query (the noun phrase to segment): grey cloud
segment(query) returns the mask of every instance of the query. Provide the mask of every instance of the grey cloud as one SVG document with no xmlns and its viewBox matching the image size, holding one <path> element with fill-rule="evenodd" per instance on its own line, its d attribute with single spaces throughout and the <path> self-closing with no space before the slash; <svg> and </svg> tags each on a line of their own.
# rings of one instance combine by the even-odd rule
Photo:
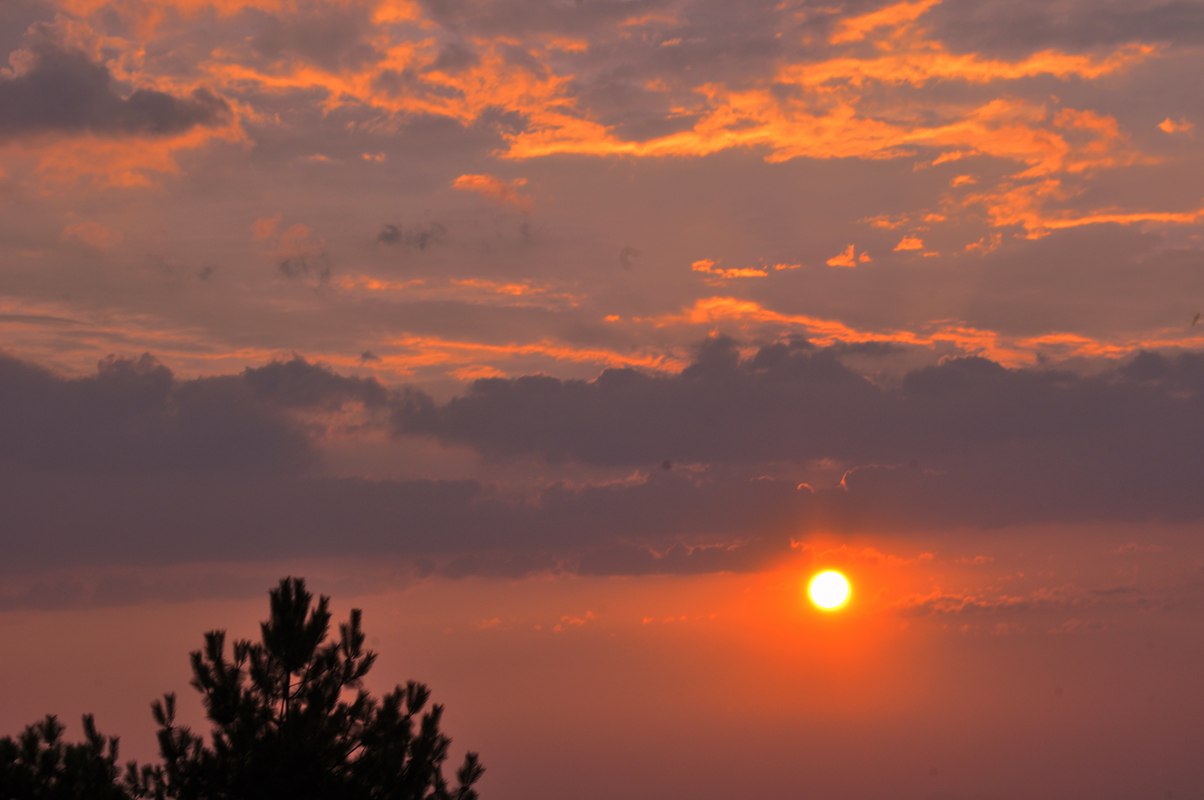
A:
<svg viewBox="0 0 1204 800">
<path fill-rule="evenodd" d="M 935 25 L 939 34 L 959 50 L 975 50 L 1002 53 L 1030 52 L 1052 47 L 1082 50 L 1131 42 L 1159 42 L 1179 44 L 1198 44 L 1204 41 L 1204 6 L 1183 0 L 1135 2 L 1131 0 L 1074 0 L 1053 4 L 1036 0 L 1005 3 L 945 3 L 932 10 L 926 19 Z"/>
<path fill-rule="evenodd" d="M 237 376 L 180 380 L 148 354 L 138 359 L 109 358 L 101 362 L 95 376 L 67 379 L 7 356 L 0 359 L 0 468 L 102 473 L 155 470 L 183 471 L 294 472 L 315 465 L 316 456 L 309 437 L 287 413 L 299 409 L 330 410 L 350 401 L 377 407 L 384 402 L 385 391 L 372 380 L 342 377 L 299 359 L 248 370 Z"/>
<path fill-rule="evenodd" d="M 63 49 L 48 43 L 39 43 L 31 47 L 35 62 L 29 70 L 8 78 L 0 78 L 0 138 L 52 132 L 110 135 L 171 135 L 199 126 L 220 125 L 229 119 L 230 109 L 225 100 L 201 88 L 184 98 L 158 91 L 139 89 L 127 96 L 121 96 L 106 66 L 93 61 L 82 52 Z"/>
<path fill-rule="evenodd" d="M 162 564 L 272 559 L 285 553 L 291 558 L 328 557 L 392 559 L 445 575 L 518 573 L 551 568 L 620 574 L 750 569 L 789 549 L 788 531 L 794 530 L 812 499 L 788 484 L 750 480 L 711 482 L 657 475 L 643 484 L 576 488 L 554 484 L 526 500 L 501 494 L 475 481 L 377 481 L 293 476 L 149 473 L 133 479 L 111 474 L 52 473 L 26 470 L 8 473 L 0 488 L 7 520 L 0 536 L 7 557 L 0 571 L 107 564 Z M 736 549 L 716 545 L 732 537 L 750 542 Z M 650 558 L 652 548 L 670 553 Z M 70 495 L 71 504 L 53 501 Z"/>
<path fill-rule="evenodd" d="M 440 404 L 418 393 L 396 396 L 371 380 L 347 377 L 297 358 L 222 377 L 181 380 L 151 358 L 106 361 L 95 376 L 68 380 L 14 359 L 0 359 L 0 505 L 6 513 L 0 539 L 9 569 L 75 565 L 269 559 L 277 556 L 397 559 L 440 574 L 513 574 L 555 568 L 594 574 L 688 573 L 756 569 L 789 552 L 790 538 L 815 530 L 897 532 L 1065 521 L 1204 519 L 1204 496 L 1200 492 L 1204 354 L 1144 355 L 1092 375 L 1006 368 L 982 359 L 959 359 L 910 373 L 899 386 L 877 387 L 845 368 L 836 353 L 801 342 L 767 346 L 745 359 L 729 340 L 712 340 L 679 375 L 656 377 L 611 369 L 592 382 L 535 377 L 479 382 L 468 396 Z M 390 408 L 402 430 L 471 444 L 500 458 L 534 452 L 555 458 L 642 465 L 640 476 L 617 484 L 529 486 L 523 494 L 471 480 L 382 481 L 327 477 L 315 468 L 318 427 L 302 427 L 292 412 L 330 410 L 359 403 L 383 423 Z M 840 483 L 800 485 L 811 461 L 826 456 L 850 465 Z"/>
<path fill-rule="evenodd" d="M 432 69 L 440 71 L 458 72 L 479 64 L 479 57 L 476 52 L 460 42 L 450 42 L 443 47 L 432 65 Z"/>
<path fill-rule="evenodd" d="M 651 467 L 664 460 L 755 465 L 778 461 L 803 466 L 824 458 L 855 468 L 846 477 L 847 496 L 827 503 L 824 511 L 845 526 L 889 522 L 890 515 L 933 522 L 999 525 L 1040 519 L 1195 518 L 1204 513 L 1204 500 L 1194 486 L 1204 467 L 1204 354 L 1170 356 L 1148 353 L 1092 376 L 1047 369 L 1008 369 L 982 358 L 963 358 L 911 372 L 898 386 L 877 386 L 842 364 L 839 352 L 799 344 L 767 346 L 742 361 L 732 341 L 713 340 L 701 350 L 696 362 L 674 377 L 649 376 L 629 370 L 608 370 L 591 382 L 535 376 L 477 381 L 468 393 L 441 404 L 411 390 L 396 409 L 395 424 L 401 432 L 432 435 L 500 458 L 532 453 L 550 460 Z"/>
<path fill-rule="evenodd" d="M 445 225 L 437 221 L 406 228 L 396 224 L 386 224 L 378 234 L 377 239 L 380 243 L 390 245 L 400 245 L 416 249 L 423 252 L 435 245 L 446 243 L 448 238 L 448 231 Z"/>
<path fill-rule="evenodd" d="M 263 584 L 273 578 L 262 574 L 245 577 L 215 571 L 200 575 L 175 575 L 159 578 L 128 571 L 104 574 L 92 579 L 44 576 L 22 587 L 7 588 L 0 596 L 0 610 L 32 609 L 45 610 L 130 605 L 142 602 L 182 602 L 205 597 L 255 596 L 261 594 Z"/>
<path fill-rule="evenodd" d="M 883 392 L 826 353 L 813 354 L 801 343 L 763 348 L 753 360 L 740 363 L 734 341 L 719 339 L 704 344 L 695 362 L 678 375 L 664 378 L 625 369 L 607 369 L 595 381 L 565 381 L 542 376 L 477 381 L 467 394 L 438 407 L 418 392 L 410 392 L 397 414 L 397 425 L 402 432 L 433 434 L 446 440 L 470 444 L 484 452 L 499 455 L 538 453 L 554 461 L 572 459 L 605 464 L 657 464 L 667 458 L 677 461 L 747 461 L 803 459 L 853 451 L 858 458 L 875 455 L 865 444 L 883 424 L 888 407 Z M 870 423 L 871 430 L 856 430 L 860 423 Z"/>
<path fill-rule="evenodd" d="M 332 267 L 324 250 L 311 254 L 295 254 L 284 257 L 277 261 L 277 271 L 286 278 L 294 280 L 299 280 L 311 277 L 315 278 L 319 286 L 328 283 L 332 274 Z"/>
<path fill-rule="evenodd" d="M 1007 369 L 985 358 L 959 358 L 909 373 L 900 388 L 878 387 L 843 364 L 839 357 L 847 348 L 818 349 L 803 341 L 765 346 L 743 361 L 734 341 L 720 338 L 706 342 L 693 364 L 674 376 L 653 376 L 626 369 L 609 369 L 590 382 L 535 376 L 477 381 L 467 394 L 438 406 L 413 390 L 396 416 L 401 431 L 432 434 L 498 454 L 539 453 L 551 459 L 570 459 L 609 464 L 647 464 L 665 457 L 703 461 L 905 458 L 959 451 L 965 447 L 1000 441 L 1062 437 L 1079 441 L 1120 432 L 1122 425 L 1163 441 L 1199 427 L 1200 381 L 1204 376 L 1204 356 L 1190 353 L 1172 357 L 1147 353 L 1102 375 L 1090 376 L 1045 369 Z M 869 352 L 887 358 L 890 346 L 875 346 Z"/>
<path fill-rule="evenodd" d="M 311 363 L 297 355 L 288 361 L 276 361 L 259 368 L 247 368 L 237 380 L 246 385 L 260 398 L 268 401 L 279 407 L 335 410 L 350 402 L 358 402 L 370 407 L 384 406 L 388 396 L 385 389 L 373 379 L 340 376 L 328 368 Z"/>
<path fill-rule="evenodd" d="M 1108 606 L 1114 608 L 1130 608 L 1149 602 L 1145 591 L 1132 586 L 1117 586 L 1102 588 L 1082 588 L 1074 586 L 1064 586 L 1055 589 L 1043 588 L 1018 594 L 976 596 L 938 592 L 931 595 L 909 598 L 898 605 L 899 610 L 909 616 L 989 616 L 1043 612 L 1063 612 Z"/>
<path fill-rule="evenodd" d="M 670 8 L 669 4 L 660 0 L 603 0 L 599 2 L 549 3 L 538 0 L 506 0 L 502 2 L 488 2 L 484 0 L 425 0 L 422 4 L 427 15 L 449 30 L 484 35 L 527 33 L 533 31 L 585 34 L 595 32 L 605 25 L 611 25 L 628 17 Z"/>
<path fill-rule="evenodd" d="M 842 487 L 808 491 L 788 481 L 728 473 L 689 476 L 655 470 L 641 481 L 579 487 L 553 484 L 524 499 L 471 480 L 379 481 L 265 474 L 242 476 L 216 471 L 198 474 L 162 472 L 136 475 L 36 470 L 9 471 L 0 483 L 0 500 L 7 513 L 0 537 L 6 555 L 0 573 L 88 565 L 141 565 L 270 560 L 274 558 L 352 558 L 411 565 L 429 575 L 513 575 L 556 569 L 587 574 L 683 574 L 760 569 L 791 552 L 790 539 L 818 530 L 830 532 L 931 530 L 934 525 L 982 525 L 984 499 L 994 494 L 996 508 L 1023 508 L 1014 521 L 1039 519 L 1050 497 L 1002 486 L 966 495 L 966 481 L 945 481 L 941 475 L 907 467 L 865 469 Z"/>
<path fill-rule="evenodd" d="M 357 65 L 379 55 L 367 40 L 372 30 L 371 14 L 368 6 L 336 7 L 327 6 L 307 9 L 295 9 L 281 16 L 255 12 L 251 14 L 256 20 L 257 32 L 251 40 L 251 46 L 259 53 L 269 59 L 296 57 L 332 69 Z"/>
<path fill-rule="evenodd" d="M 51 21 L 55 14 L 55 8 L 46 0 L 5 0 L 0 6 L 0 53 L 7 53 L 20 47 L 27 30 L 35 24 L 45 24 Z"/>
</svg>

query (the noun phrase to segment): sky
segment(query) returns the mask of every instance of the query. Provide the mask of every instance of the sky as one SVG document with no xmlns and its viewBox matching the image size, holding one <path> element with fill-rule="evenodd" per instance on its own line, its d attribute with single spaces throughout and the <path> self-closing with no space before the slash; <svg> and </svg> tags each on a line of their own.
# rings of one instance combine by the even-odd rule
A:
<svg viewBox="0 0 1204 800">
<path fill-rule="evenodd" d="M 1204 492 L 1204 149 L 1200 145 L 1204 4 L 1176 0 L 927 0 L 831 2 L 676 0 L 7 0 L 0 4 L 0 510 L 0 734 L 54 711 L 72 724 L 87 710 L 138 759 L 155 755 L 149 702 L 168 689 L 187 693 L 187 654 L 212 627 L 252 636 L 277 578 L 302 574 L 342 612 L 363 607 L 380 690 L 411 677 L 429 683 L 457 748 L 481 752 L 486 800 L 766 796 L 920 800 L 1204 798 L 1198 743 L 1204 740 Z M 823 567 L 844 570 L 854 589 L 846 610 L 823 614 L 805 602 L 807 578 Z M 181 712 L 202 725 L 199 702 Z"/>
</svg>

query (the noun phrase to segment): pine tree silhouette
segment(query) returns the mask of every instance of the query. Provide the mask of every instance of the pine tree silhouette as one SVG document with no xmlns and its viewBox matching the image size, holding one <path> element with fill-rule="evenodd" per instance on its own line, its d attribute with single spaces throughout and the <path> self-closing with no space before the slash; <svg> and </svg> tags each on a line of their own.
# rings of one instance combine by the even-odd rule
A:
<svg viewBox="0 0 1204 800">
<path fill-rule="evenodd" d="M 203 649 L 191 653 L 193 687 L 200 691 L 212 729 L 207 739 L 176 722 L 176 696 L 168 694 L 153 704 L 162 763 L 147 767 L 130 763 L 123 778 L 117 774 L 117 740 L 98 735 L 90 716 L 84 718 L 86 742 L 72 745 L 61 742 L 62 726 L 52 717 L 27 728 L 18 740 L 0 738 L 0 800 L 276 800 L 477 800 L 474 786 L 484 771 L 475 753 L 468 753 L 451 786 L 442 774 L 451 741 L 440 730 L 442 705 L 429 705 L 429 689 L 412 681 L 377 700 L 361 687 L 376 655 L 365 649 L 360 610 L 354 610 L 335 641 L 328 641 L 331 616 L 327 596 L 314 601 L 301 578 L 286 578 L 270 593 L 271 619 L 261 624 L 261 641 L 238 640 L 228 654 L 223 630 L 206 633 Z"/>
<path fill-rule="evenodd" d="M 30 725 L 15 739 L 8 737 L 0 739 L 0 800 L 129 800 L 130 796 L 119 781 L 118 739 L 99 735 L 91 715 L 84 715 L 83 722 L 85 737 L 83 742 L 71 744 L 62 741 L 64 726 L 51 714 L 40 722 Z"/>
</svg>

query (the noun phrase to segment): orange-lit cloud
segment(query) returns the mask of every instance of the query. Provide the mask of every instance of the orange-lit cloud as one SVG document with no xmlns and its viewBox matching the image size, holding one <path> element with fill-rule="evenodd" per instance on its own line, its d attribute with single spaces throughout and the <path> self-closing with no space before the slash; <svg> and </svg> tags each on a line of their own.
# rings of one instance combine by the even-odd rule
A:
<svg viewBox="0 0 1204 800">
<path fill-rule="evenodd" d="M 87 220 L 69 224 L 62 229 L 61 239 L 77 241 L 98 249 L 105 249 L 113 247 L 123 241 L 123 234 L 119 231 L 94 221 Z"/>
<path fill-rule="evenodd" d="M 844 250 L 827 260 L 826 264 L 831 267 L 850 268 L 854 268 L 859 264 L 871 262 L 872 258 L 868 252 L 862 251 L 858 252 L 855 247 L 851 242 Z"/>
<path fill-rule="evenodd" d="M 746 278 L 760 278 L 765 277 L 769 274 L 767 269 L 762 267 L 727 268 L 719 267 L 716 261 L 708 259 L 703 259 L 692 262 L 691 271 L 708 275 L 708 280 L 721 281 Z"/>
<path fill-rule="evenodd" d="M 1022 179 L 1085 173 L 1150 160 L 1134 148 L 1114 118 L 1089 110 L 1021 99 L 1011 88 L 1019 81 L 1038 77 L 1089 82 L 1123 72 L 1157 55 L 1152 45 L 1130 44 L 1086 54 L 1047 49 L 1010 59 L 952 50 L 926 28 L 925 17 L 940 0 L 901 1 L 835 22 L 827 53 L 807 60 L 785 59 L 770 76 L 689 85 L 661 73 L 642 76 L 643 83 L 666 96 L 662 118 L 692 117 L 690 127 L 650 138 L 629 138 L 577 95 L 578 77 L 565 71 L 566 57 L 588 53 L 589 42 L 556 34 L 534 36 L 525 41 L 469 37 L 464 43 L 474 58 L 454 66 L 442 60 L 438 27 L 415 2 L 368 2 L 376 28 L 366 35 L 376 55 L 356 63 L 320 65 L 285 53 L 264 61 L 235 41 L 211 50 L 197 68 L 202 79 L 228 95 L 247 98 L 253 93 L 316 95 L 324 113 L 355 106 L 378 112 L 376 117 L 351 124 L 361 130 L 386 130 L 412 115 L 433 115 L 472 125 L 500 109 L 517 121 L 501 132 L 500 156 L 516 160 L 566 154 L 601 157 L 692 158 L 735 149 L 756 149 L 771 163 L 801 158 L 893 159 L 919 157 L 932 166 L 977 155 L 1009 162 Z M 112 185 L 146 185 L 154 172 L 177 172 L 176 153 L 221 138 L 239 140 L 242 132 L 234 125 L 226 131 L 197 133 L 192 140 L 124 150 L 137 166 L 95 156 L 46 158 L 46 171 L 70 163 L 73 175 L 95 163 L 106 163 L 96 174 Z M 147 3 L 68 0 L 66 11 L 89 20 L 107 10 L 133 16 L 141 9 L 152 30 L 157 20 L 211 13 L 227 17 L 246 7 L 284 15 L 300 8 L 291 0 L 157 0 Z M 452 185 L 527 212 L 535 202 L 520 179 L 506 180 L 485 172 L 458 176 Z M 916 93 L 940 81 L 978 89 L 957 102 L 935 103 L 922 117 L 907 113 Z M 613 23 L 616 35 L 682 23 L 683 11 L 641 12 Z M 760 277 L 758 267 L 707 273 L 714 280 Z M 236 107 L 242 119 L 259 118 L 246 98 Z M 854 266 L 860 262 L 842 253 L 829 260 L 831 266 Z M 127 44 L 121 64 L 139 64 L 137 48 Z M 1160 126 L 1168 132 L 1182 132 L 1189 123 L 1168 119 Z M 952 177 L 954 187 L 970 186 L 973 176 Z M 1010 215 L 991 212 L 994 225 Z"/>
<path fill-rule="evenodd" d="M 1192 225 L 1204 219 L 1204 207 L 1179 211 L 1128 211 L 1117 209 L 1098 209 L 1083 211 L 1068 211 L 1057 209 L 1074 195 L 1059 179 L 1047 178 L 1033 182 L 1003 185 L 998 192 L 968 196 L 965 200 L 966 205 L 981 205 L 986 211 L 992 225 L 996 227 L 1020 227 L 1029 238 L 1039 238 L 1053 231 L 1103 224 L 1130 225 L 1152 224 L 1161 225 Z"/>
<path fill-rule="evenodd" d="M 343 289 L 352 291 L 359 290 L 371 293 L 386 292 L 406 292 L 423 287 L 428 283 L 425 279 L 395 280 L 387 280 L 364 275 L 343 275 L 334 280 L 334 284 Z"/>
<path fill-rule="evenodd" d="M 34 182 L 43 190 L 73 188 L 81 183 L 120 188 L 149 186 L 157 176 L 180 174 L 180 156 L 223 142 L 246 142 L 240 106 L 214 92 L 206 82 L 160 74 L 145 68 L 145 43 L 102 32 L 105 27 L 61 12 L 53 21 L 29 28 L 21 47 L 8 54 L 9 66 L 0 70 L 0 88 L 10 115 L 0 141 L 0 162 L 17 177 Z M 74 93 L 69 114 L 48 114 L 35 94 L 60 90 Z M 99 7 L 82 3 L 76 12 L 84 14 Z"/>
<path fill-rule="evenodd" d="M 872 32 L 887 28 L 895 32 L 907 29 L 931 8 L 939 4 L 942 0 L 916 0 L 909 2 L 905 1 L 888 5 L 875 11 L 841 20 L 828 40 L 833 44 L 841 44 L 860 41 L 864 39 Z"/>
<path fill-rule="evenodd" d="M 652 11 L 636 14 L 625 18 L 620 22 L 620 26 L 626 28 L 643 27 L 654 25 L 664 25 L 671 26 L 680 23 L 680 18 L 676 12 L 669 10 L 662 11 Z"/>
<path fill-rule="evenodd" d="M 620 352 L 601 348 L 579 347 L 549 339 L 532 342 L 522 342 L 498 344 L 433 337 L 408 335 L 389 340 L 387 349 L 379 353 L 382 365 L 398 374 L 408 374 L 420 368 L 453 368 L 468 367 L 475 370 L 487 366 L 496 369 L 499 362 L 536 357 L 562 362 L 596 364 L 612 367 L 633 367 L 659 371 L 679 371 L 687 364 L 682 358 L 666 354 Z"/>
<path fill-rule="evenodd" d="M 466 383 L 478 380 L 493 378 L 503 378 L 508 377 L 505 372 L 491 365 L 479 364 L 472 364 L 467 366 L 461 367 L 451 370 L 449 374 L 456 379 Z"/>
<path fill-rule="evenodd" d="M 894 247 L 894 252 L 909 251 L 917 251 L 924 249 L 924 244 L 921 238 L 914 236 L 904 236 Z"/>
<path fill-rule="evenodd" d="M 837 319 L 775 311 L 755 301 L 736 297 L 715 296 L 700 299 L 680 312 L 634 320 L 660 328 L 694 326 L 714 330 L 716 325 L 726 323 L 746 332 L 758 331 L 757 326 L 765 326 L 770 330 L 797 330 L 817 344 L 883 342 L 926 348 L 949 345 L 964 353 L 981 355 L 1008 366 L 1028 365 L 1037 362 L 1039 353 L 1066 357 L 1114 358 L 1143 349 L 1192 346 L 1204 342 L 1204 335 L 1186 340 L 1180 331 L 1168 330 L 1154 336 L 1129 336 L 1101 339 L 1075 333 L 1053 332 L 1035 336 L 1014 336 L 952 320 L 933 320 L 908 329 L 893 328 L 869 329 L 855 327 Z"/>
<path fill-rule="evenodd" d="M 398 280 L 363 274 L 345 274 L 333 279 L 332 284 L 348 292 L 370 294 L 403 293 L 408 301 L 441 301 L 450 300 L 473 304 L 485 304 L 515 307 L 573 308 L 580 304 L 582 297 L 549 284 L 541 284 L 531 281 L 498 281 L 480 278 L 461 278 L 439 279 L 417 278 Z"/>
<path fill-rule="evenodd" d="M 774 77 L 774 83 L 795 86 L 816 96 L 798 100 L 761 86 L 736 86 L 714 83 L 696 86 L 698 120 L 691 129 L 641 141 L 623 140 L 605 125 L 581 118 L 570 103 L 563 106 L 565 114 L 545 117 L 546 124 L 511 135 L 506 156 L 526 159 L 559 153 L 656 157 L 704 156 L 732 148 L 763 148 L 770 162 L 801 158 L 896 158 L 912 154 L 916 146 L 942 148 L 934 164 L 976 153 L 1016 161 L 1038 172 L 1073 171 L 1131 162 L 1136 158 L 1108 118 L 1082 111 L 1049 112 L 1044 106 L 998 97 L 975 106 L 944 108 L 945 120 L 926 125 L 901 123 L 899 115 L 868 101 L 865 90 L 872 84 L 884 87 L 920 87 L 934 80 L 985 84 L 1041 76 L 1093 80 L 1128 68 L 1153 55 L 1151 46 L 1129 44 L 1101 57 L 1045 51 L 1014 61 L 984 58 L 971 53 L 952 53 L 914 24 L 934 4 L 932 0 L 899 3 L 841 23 L 832 37 L 837 44 L 853 43 L 879 31 L 891 45 L 867 55 L 859 52 L 803 63 L 783 65 Z"/>
<path fill-rule="evenodd" d="M 894 230 L 899 228 L 906 224 L 908 220 L 908 215 L 879 215 L 862 220 L 876 228 L 890 230 Z"/>
<path fill-rule="evenodd" d="M 529 280 L 519 281 L 499 281 L 477 278 L 451 279 L 451 286 L 471 290 L 472 294 L 494 295 L 520 300 L 543 299 L 570 306 L 578 306 L 582 298 L 576 294 L 559 290 L 550 285 L 539 284 Z"/>
<path fill-rule="evenodd" d="M 270 238 L 275 235 L 278 227 L 283 219 L 283 213 L 278 213 L 272 216 L 255 219 L 251 227 L 251 232 L 255 239 L 260 240 L 265 240 Z"/>
<path fill-rule="evenodd" d="M 112 138 L 87 135 L 0 144 L 0 160 L 15 177 L 29 176 L 46 190 L 66 190 L 83 183 L 105 188 L 150 187 L 158 176 L 172 176 L 181 174 L 180 156 L 219 142 L 245 142 L 245 136 L 238 124 L 232 124 L 222 128 L 197 128 L 177 136 Z"/>
<path fill-rule="evenodd" d="M 1163 132 L 1171 135 L 1191 133 L 1194 129 L 1194 124 L 1184 118 L 1174 119 L 1170 117 L 1166 117 L 1156 126 Z"/>
<path fill-rule="evenodd" d="M 532 204 L 532 197 L 521 194 L 520 190 L 526 183 L 524 177 L 506 181 L 490 174 L 465 174 L 458 176 L 452 184 L 454 188 L 480 194 L 502 204 L 509 205 L 524 211 L 530 211 Z"/>
<path fill-rule="evenodd" d="M 252 237 L 261 245 L 261 252 L 275 267 L 278 275 L 288 279 L 311 280 L 320 285 L 328 283 L 332 274 L 325 239 L 318 235 L 307 225 L 298 222 L 282 229 L 283 213 L 255 220 L 251 226 Z"/>
</svg>

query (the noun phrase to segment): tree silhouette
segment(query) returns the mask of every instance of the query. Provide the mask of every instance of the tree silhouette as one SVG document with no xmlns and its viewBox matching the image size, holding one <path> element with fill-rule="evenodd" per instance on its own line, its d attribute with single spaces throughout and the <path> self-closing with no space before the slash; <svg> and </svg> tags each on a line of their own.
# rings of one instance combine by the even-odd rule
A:
<svg viewBox="0 0 1204 800">
<path fill-rule="evenodd" d="M 40 722 L 30 725 L 16 738 L 6 737 L 0 740 L 0 800 L 129 800 L 130 796 L 120 783 L 117 763 L 118 743 L 116 738 L 105 737 L 98 733 L 91 715 L 83 716 L 85 739 L 80 743 L 69 744 L 61 740 L 64 728 L 53 715 L 49 715 Z"/>
<path fill-rule="evenodd" d="M 153 704 L 162 764 L 139 767 L 132 762 L 121 780 L 116 767 L 117 741 L 98 735 L 90 717 L 85 717 L 86 742 L 69 746 L 61 742 L 62 727 L 51 717 L 27 729 L 18 740 L 0 739 L 0 800 L 126 800 L 131 797 L 171 800 L 476 800 L 475 784 L 484 770 L 474 753 L 467 754 L 452 787 L 442 775 L 450 741 L 440 730 L 442 705 L 428 705 L 429 689 L 412 681 L 377 700 L 361 687 L 376 655 L 365 649 L 360 610 L 354 610 L 335 641 L 327 641 L 330 627 L 329 597 L 320 597 L 316 604 L 301 578 L 286 578 L 271 592 L 271 619 L 261 624 L 261 641 L 236 640 L 228 656 L 224 631 L 207 632 L 203 648 L 191 654 L 194 687 L 201 693 L 212 729 L 208 740 L 176 722 L 176 697 L 171 693 Z"/>
</svg>

